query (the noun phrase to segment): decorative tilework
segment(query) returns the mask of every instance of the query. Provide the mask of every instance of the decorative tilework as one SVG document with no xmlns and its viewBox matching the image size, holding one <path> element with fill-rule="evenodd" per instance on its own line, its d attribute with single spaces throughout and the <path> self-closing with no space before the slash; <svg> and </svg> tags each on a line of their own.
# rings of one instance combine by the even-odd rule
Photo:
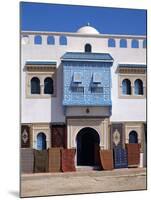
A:
<svg viewBox="0 0 151 200">
<path fill-rule="evenodd" d="M 64 88 L 63 105 L 66 106 L 95 106 L 110 106 L 112 105 L 111 100 L 111 75 L 110 68 L 113 64 L 110 62 L 89 62 L 69 61 L 62 61 L 63 65 L 63 71 L 64 83 L 63 81 Z M 72 90 L 73 84 L 73 76 L 76 72 L 77 73 L 81 74 L 82 79 L 82 83 L 78 83 L 76 87 L 81 87 L 81 85 L 84 89 L 83 93 L 77 91 L 81 91 L 77 89 L 76 92 Z M 96 87 L 101 87 L 103 88 L 101 93 L 97 92 L 98 93 L 93 93 L 91 88 L 93 84 L 93 75 L 95 74 L 99 74 L 99 78 L 101 82 L 96 84 Z"/>
</svg>

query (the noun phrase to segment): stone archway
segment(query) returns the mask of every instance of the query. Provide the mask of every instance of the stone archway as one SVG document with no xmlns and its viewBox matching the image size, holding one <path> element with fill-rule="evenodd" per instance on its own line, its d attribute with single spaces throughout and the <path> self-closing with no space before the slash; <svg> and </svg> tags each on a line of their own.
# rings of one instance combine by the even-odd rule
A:
<svg viewBox="0 0 151 200">
<path fill-rule="evenodd" d="M 76 138 L 77 150 L 77 165 L 82 166 L 95 166 L 99 165 L 99 150 L 100 138 L 98 133 L 95 129 L 88 127 L 84 127 L 86 128 L 82 128 L 78 133 Z"/>
<path fill-rule="evenodd" d="M 46 145 L 46 136 L 43 132 L 39 132 L 41 133 L 38 133 L 37 138 L 37 149 L 39 150 L 43 150 L 47 148 Z"/>
</svg>

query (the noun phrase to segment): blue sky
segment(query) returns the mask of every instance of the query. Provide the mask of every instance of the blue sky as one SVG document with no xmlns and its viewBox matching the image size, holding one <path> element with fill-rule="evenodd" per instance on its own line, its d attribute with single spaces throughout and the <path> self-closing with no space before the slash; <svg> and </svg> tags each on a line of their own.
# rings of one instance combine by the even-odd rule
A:
<svg viewBox="0 0 151 200">
<path fill-rule="evenodd" d="M 123 34 L 142 35 L 146 35 L 146 10 L 134 9 L 107 8 L 103 7 L 78 6 L 68 5 L 53 4 L 41 3 L 37 3 L 21 2 L 20 7 L 20 14 L 21 30 L 40 31 L 45 31 L 68 32 L 76 32 L 78 28 L 85 25 L 89 22 L 91 26 L 95 27 L 100 33 L 109 34 Z"/>
</svg>

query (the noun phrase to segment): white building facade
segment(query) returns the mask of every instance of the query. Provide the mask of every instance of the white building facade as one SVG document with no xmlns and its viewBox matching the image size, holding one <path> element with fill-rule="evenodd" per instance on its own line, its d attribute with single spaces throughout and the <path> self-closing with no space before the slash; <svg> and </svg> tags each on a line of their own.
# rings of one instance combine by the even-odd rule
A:
<svg viewBox="0 0 151 200">
<path fill-rule="evenodd" d="M 28 139 L 28 147 L 39 149 L 55 147 L 76 148 L 76 165 L 95 165 L 95 152 L 98 146 L 102 149 L 111 149 L 119 145 L 125 148 L 126 143 L 141 143 L 141 157 L 140 166 L 146 166 L 146 140 L 147 136 L 146 129 L 146 73 L 147 69 L 146 60 L 146 36 L 122 35 L 101 34 L 94 28 L 88 25 L 81 28 L 75 33 L 61 32 L 39 32 L 25 31 L 21 32 L 21 114 L 22 136 L 25 144 Z M 89 158 L 86 157 L 89 153 Z"/>
</svg>

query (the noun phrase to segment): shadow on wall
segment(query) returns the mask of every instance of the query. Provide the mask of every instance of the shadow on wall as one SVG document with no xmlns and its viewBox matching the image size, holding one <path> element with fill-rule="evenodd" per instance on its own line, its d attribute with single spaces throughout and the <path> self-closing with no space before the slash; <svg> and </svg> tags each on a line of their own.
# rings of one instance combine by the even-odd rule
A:
<svg viewBox="0 0 151 200">
<path fill-rule="evenodd" d="M 55 91 L 56 89 L 56 95 L 55 97 L 51 99 L 51 122 L 50 126 L 51 134 L 51 140 L 50 138 L 51 143 L 50 145 L 51 147 L 55 147 L 66 148 L 67 146 L 67 132 L 65 123 L 64 110 L 63 105 L 62 107 L 63 93 L 63 66 L 61 63 L 56 70 L 56 86 Z"/>
<path fill-rule="evenodd" d="M 64 115 L 64 112 L 62 104 L 63 92 L 63 67 L 61 63 L 56 70 L 55 81 L 54 79 L 55 83 L 54 85 L 55 89 L 54 87 L 55 96 L 51 98 L 51 122 L 53 123 L 60 122 L 64 121 L 62 119 L 62 116 L 59 115 L 59 113 L 63 115 Z"/>
<path fill-rule="evenodd" d="M 16 190 L 12 191 L 14 190 L 8 192 L 8 193 L 13 196 L 15 197 L 19 197 L 20 195 L 19 196 L 19 191 L 14 191 Z"/>
</svg>

